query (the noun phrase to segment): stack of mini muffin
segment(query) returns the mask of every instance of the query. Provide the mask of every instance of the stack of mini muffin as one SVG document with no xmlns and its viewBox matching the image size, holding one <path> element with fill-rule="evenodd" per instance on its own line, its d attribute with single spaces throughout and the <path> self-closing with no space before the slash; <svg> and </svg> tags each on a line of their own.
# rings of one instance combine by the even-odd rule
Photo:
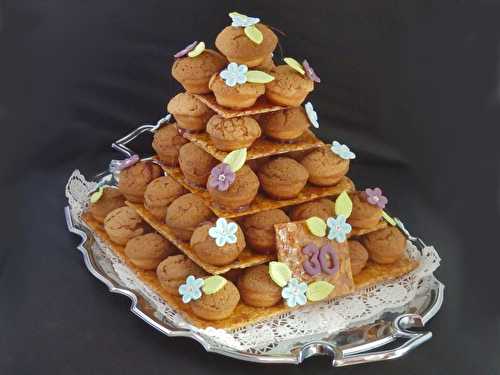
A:
<svg viewBox="0 0 500 375">
<path fill-rule="evenodd" d="M 175 55 L 172 74 L 185 90 L 170 100 L 167 108 L 176 120 L 156 131 L 152 146 L 166 175 L 154 163 L 141 161 L 121 171 L 118 190 L 106 188 L 100 199 L 91 205 L 90 212 L 101 222 L 112 241 L 124 245 L 126 254 L 137 267 L 155 271 L 165 292 L 182 297 L 183 302 L 191 305 L 193 314 L 204 320 L 219 320 L 229 318 L 239 303 L 260 308 L 282 304 L 292 306 L 285 298 L 282 289 L 270 275 L 268 261 L 276 259 L 276 224 L 307 220 L 313 217 L 325 222 L 336 216 L 335 197 L 345 190 L 353 207 L 347 221 L 353 229 L 347 236 L 350 247 L 352 275 L 359 275 L 370 261 L 388 265 L 404 256 L 405 238 L 393 227 L 387 227 L 382 217 L 386 199 L 376 188 L 373 194 L 358 192 L 345 176 L 355 155 L 347 146 L 336 142 L 329 146 L 319 142 L 308 128 L 319 127 L 318 117 L 311 103 L 302 104 L 320 80 L 308 62 L 287 58 L 277 67 L 272 56 L 279 40 L 274 32 L 257 18 L 231 13 L 232 24 L 221 31 L 214 42 L 218 51 L 206 48 L 204 42 L 194 42 Z M 133 207 L 122 207 L 125 200 L 143 205 L 150 215 L 146 217 L 149 224 L 163 234 L 167 227 L 168 241 L 152 234 Z M 309 143 L 303 140 L 306 134 L 317 141 Z M 209 274 L 222 274 L 208 283 Z M 170 242 L 183 244 L 178 250 Z M 343 182 L 347 188 L 334 190 Z M 222 218 L 220 212 L 229 213 Z"/>
</svg>

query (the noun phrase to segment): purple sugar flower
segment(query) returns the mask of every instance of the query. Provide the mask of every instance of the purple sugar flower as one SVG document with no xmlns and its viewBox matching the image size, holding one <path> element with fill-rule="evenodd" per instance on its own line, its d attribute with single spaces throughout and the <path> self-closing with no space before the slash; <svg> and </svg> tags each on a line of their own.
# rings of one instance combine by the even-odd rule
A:
<svg viewBox="0 0 500 375">
<path fill-rule="evenodd" d="M 178 58 L 182 57 L 186 55 L 192 50 L 195 48 L 198 42 L 196 41 L 193 42 L 180 51 L 175 54 L 174 57 L 174 58 Z"/>
<path fill-rule="evenodd" d="M 308 62 L 307 60 L 303 60 L 302 66 L 303 65 L 305 71 L 308 78 L 315 82 L 319 83 L 321 82 L 320 78 L 315 72 Z"/>
<path fill-rule="evenodd" d="M 231 169 L 229 165 L 225 163 L 220 163 L 212 169 L 208 181 L 208 186 L 214 188 L 220 191 L 227 191 L 233 183 L 235 179 L 235 173 Z"/>
<path fill-rule="evenodd" d="M 377 187 L 373 189 L 368 188 L 364 191 L 364 195 L 367 201 L 367 202 L 380 208 L 380 209 L 384 209 L 387 203 L 388 203 L 388 199 L 384 196 L 382 194 L 382 190 Z"/>
<path fill-rule="evenodd" d="M 126 159 L 122 160 L 111 160 L 109 167 L 109 172 L 114 173 L 130 167 L 140 161 L 140 159 L 139 155 L 135 154 L 130 157 Z"/>
</svg>

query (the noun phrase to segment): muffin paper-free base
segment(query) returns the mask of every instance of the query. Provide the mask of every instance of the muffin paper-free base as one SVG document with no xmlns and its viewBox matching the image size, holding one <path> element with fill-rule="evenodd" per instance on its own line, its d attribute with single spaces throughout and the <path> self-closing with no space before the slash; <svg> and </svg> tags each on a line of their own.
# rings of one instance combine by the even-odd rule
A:
<svg viewBox="0 0 500 375">
<path fill-rule="evenodd" d="M 193 94 L 196 98 L 205 104 L 219 115 L 224 118 L 229 118 L 245 116 L 250 116 L 270 112 L 286 109 L 287 107 L 276 105 L 271 103 L 263 96 L 259 97 L 256 102 L 252 107 L 240 110 L 237 110 L 224 107 L 218 104 L 214 95 L 212 94 L 206 94 L 202 95 L 198 94 Z"/>
<path fill-rule="evenodd" d="M 280 142 L 264 137 L 258 138 L 247 150 L 247 160 L 257 159 L 269 156 L 284 154 L 289 152 L 310 150 L 310 149 L 318 147 L 323 147 L 326 145 L 313 134 L 310 130 L 306 130 L 303 134 L 292 143 Z M 204 133 L 185 133 L 184 137 L 197 145 L 209 153 L 215 158 L 223 162 L 228 153 L 217 149 L 207 133 L 203 132 Z"/>
<path fill-rule="evenodd" d="M 348 177 L 344 176 L 336 185 L 328 187 L 319 187 L 308 184 L 304 187 L 297 197 L 292 199 L 278 200 L 274 200 L 264 193 L 260 191 L 248 208 L 238 211 L 230 211 L 222 209 L 214 202 L 209 193 L 205 189 L 193 186 L 186 181 L 180 169 L 173 167 L 169 167 L 162 165 L 164 171 L 191 192 L 197 194 L 202 197 L 207 206 L 219 217 L 230 218 L 235 218 L 273 209 L 295 205 L 325 197 L 336 196 L 344 191 L 351 192 L 355 190 L 354 183 Z"/>
<path fill-rule="evenodd" d="M 212 274 L 222 274 L 232 269 L 236 269 L 245 268 L 269 262 L 276 257 L 273 255 L 266 255 L 254 253 L 248 249 L 244 249 L 236 261 L 224 266 L 216 266 L 208 264 L 198 257 L 188 242 L 181 241 L 166 224 L 160 222 L 141 204 L 126 202 L 128 206 L 133 208 L 143 219 L 146 222 L 159 233 L 166 238 L 182 251 L 187 256 L 206 271 Z"/>
<path fill-rule="evenodd" d="M 124 252 L 124 246 L 114 244 L 106 234 L 102 225 L 96 221 L 88 214 L 83 214 L 83 220 L 109 247 L 137 276 L 144 283 L 156 293 L 170 306 L 177 311 L 191 324 L 199 328 L 205 328 L 212 327 L 218 329 L 232 330 L 256 323 L 263 320 L 295 310 L 281 303 L 275 306 L 266 308 L 259 308 L 248 306 L 240 301 L 233 313 L 229 318 L 217 321 L 208 321 L 201 319 L 192 313 L 189 304 L 184 304 L 179 296 L 170 294 L 164 291 L 156 275 L 156 271 L 144 271 L 133 265 L 128 259 Z M 356 289 L 360 289 L 374 285 L 383 281 L 394 279 L 407 273 L 417 267 L 418 262 L 410 260 L 406 257 L 392 265 L 379 265 L 369 262 L 364 270 L 354 278 Z"/>
</svg>

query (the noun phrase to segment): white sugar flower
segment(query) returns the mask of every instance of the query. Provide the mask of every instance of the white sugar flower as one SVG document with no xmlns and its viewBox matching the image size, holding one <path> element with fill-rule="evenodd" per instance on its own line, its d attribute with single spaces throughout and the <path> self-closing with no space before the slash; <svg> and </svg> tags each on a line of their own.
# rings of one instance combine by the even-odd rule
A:
<svg viewBox="0 0 500 375">
<path fill-rule="evenodd" d="M 356 156 L 349 148 L 348 146 L 344 144 L 340 144 L 339 142 L 335 141 L 333 141 L 331 148 L 332 152 L 333 152 L 343 159 L 354 159 Z"/>
<path fill-rule="evenodd" d="M 234 12 L 229 14 L 232 20 L 232 22 L 231 26 L 236 27 L 245 27 L 252 26 L 260 22 L 260 18 L 251 17 L 241 14 Z"/>
<path fill-rule="evenodd" d="M 215 226 L 210 228 L 207 234 L 214 239 L 217 246 L 220 247 L 224 246 L 226 244 L 235 244 L 237 241 L 237 237 L 236 235 L 238 228 L 237 224 L 233 222 L 229 222 L 224 218 L 219 218 L 216 222 Z"/>
<path fill-rule="evenodd" d="M 247 66 L 243 64 L 239 65 L 233 62 L 227 65 L 225 70 L 221 71 L 219 74 L 224 81 L 227 86 L 233 87 L 237 84 L 243 84 L 247 82 L 247 78 L 246 74 L 248 70 Z"/>
<path fill-rule="evenodd" d="M 311 102 L 309 102 L 305 104 L 305 110 L 308 118 L 310 122 L 315 128 L 319 128 L 318 116 Z"/>
</svg>

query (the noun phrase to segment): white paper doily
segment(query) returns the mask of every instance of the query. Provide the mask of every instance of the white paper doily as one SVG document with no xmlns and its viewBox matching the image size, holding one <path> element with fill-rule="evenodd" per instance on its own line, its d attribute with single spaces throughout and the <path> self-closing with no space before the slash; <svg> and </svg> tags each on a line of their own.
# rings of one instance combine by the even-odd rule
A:
<svg viewBox="0 0 500 375">
<path fill-rule="evenodd" d="M 411 242 L 407 241 L 407 252 L 409 257 L 420 261 L 419 268 L 396 280 L 379 284 L 347 296 L 327 302 L 307 305 L 297 310 L 240 329 L 229 331 L 211 328 L 199 329 L 190 325 L 158 295 L 137 278 L 135 274 L 96 236 L 96 242 L 93 249 L 95 254 L 99 254 L 98 261 L 101 266 L 118 279 L 128 288 L 138 291 L 152 304 L 156 306 L 157 318 L 168 320 L 181 327 L 196 331 L 214 346 L 227 346 L 234 349 L 258 354 L 278 352 L 281 346 L 292 340 L 306 336 L 323 335 L 370 322 L 387 310 L 395 311 L 412 301 L 416 295 L 425 292 L 434 280 L 433 272 L 438 268 L 441 260 L 434 247 L 428 246 L 419 251 Z M 90 194 L 96 187 L 96 183 L 87 181 L 79 171 L 75 170 L 69 179 L 66 188 L 66 194 L 74 222 L 83 225 L 81 215 L 88 207 Z"/>
</svg>

